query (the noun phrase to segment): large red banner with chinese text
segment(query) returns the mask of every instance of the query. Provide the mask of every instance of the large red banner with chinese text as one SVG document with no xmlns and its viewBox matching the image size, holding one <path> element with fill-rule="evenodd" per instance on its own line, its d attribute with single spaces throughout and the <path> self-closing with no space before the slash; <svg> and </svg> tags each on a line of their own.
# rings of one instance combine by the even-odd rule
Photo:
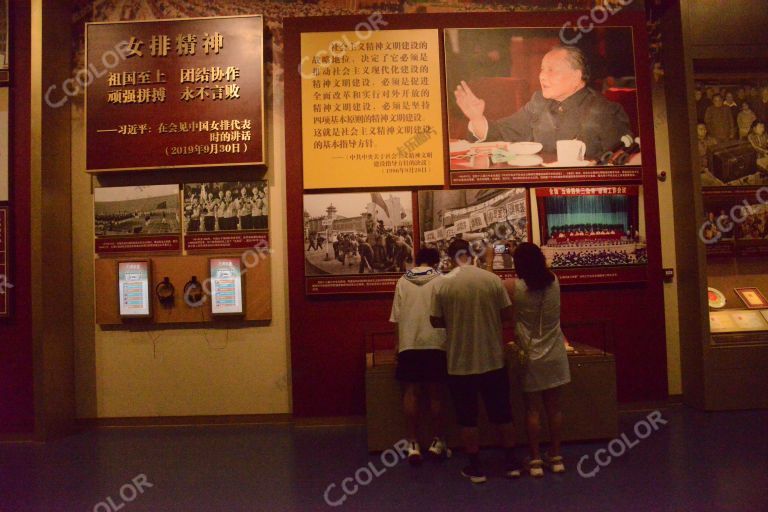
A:
<svg viewBox="0 0 768 512">
<path fill-rule="evenodd" d="M 261 15 L 161 21 L 88 24 L 86 34 L 86 167 L 89 172 L 180 167 L 251 165 L 264 163 L 263 48 L 263 24 Z"/>
</svg>

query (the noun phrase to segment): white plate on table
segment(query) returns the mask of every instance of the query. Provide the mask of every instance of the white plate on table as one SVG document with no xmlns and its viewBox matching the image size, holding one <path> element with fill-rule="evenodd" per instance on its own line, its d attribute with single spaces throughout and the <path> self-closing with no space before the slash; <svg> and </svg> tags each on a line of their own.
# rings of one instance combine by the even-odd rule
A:
<svg viewBox="0 0 768 512">
<path fill-rule="evenodd" d="M 519 154 L 509 158 L 507 161 L 508 164 L 512 166 L 523 167 L 535 167 L 543 164 L 543 159 L 541 156 L 533 154 L 534 155 L 523 155 Z"/>
<path fill-rule="evenodd" d="M 546 167 L 584 167 L 595 166 L 597 162 L 584 160 L 582 161 L 577 161 L 569 162 L 565 163 L 557 161 L 548 163 L 542 163 Z"/>
<path fill-rule="evenodd" d="M 517 142 L 509 144 L 509 151 L 517 155 L 534 155 L 538 153 L 543 149 L 543 145 L 541 143 L 533 142 Z"/>
</svg>

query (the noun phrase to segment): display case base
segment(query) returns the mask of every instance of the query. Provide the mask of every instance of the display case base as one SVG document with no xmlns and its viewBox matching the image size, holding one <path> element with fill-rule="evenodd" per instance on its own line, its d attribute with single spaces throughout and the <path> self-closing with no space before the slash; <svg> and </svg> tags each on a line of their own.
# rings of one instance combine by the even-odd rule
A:
<svg viewBox="0 0 768 512">
<path fill-rule="evenodd" d="M 563 441 L 573 441 L 606 439 L 618 436 L 618 408 L 616 390 L 615 356 L 584 345 L 575 345 L 577 353 L 569 355 L 572 381 L 564 387 L 561 399 L 564 416 Z M 393 356 L 382 356 L 377 353 L 375 357 L 368 357 L 369 366 L 366 371 L 366 422 L 369 451 L 373 452 L 387 450 L 406 435 L 406 423 L 403 413 L 401 384 L 395 379 L 395 365 Z M 525 442 L 525 419 L 522 390 L 519 381 L 520 369 L 515 352 L 508 351 L 507 359 L 512 395 L 512 407 L 518 442 Z M 449 446 L 460 446 L 460 439 L 451 399 L 446 385 L 442 399 L 447 429 L 446 436 Z M 480 420 L 481 445 L 488 446 L 499 444 L 496 429 L 489 423 L 481 405 Z M 420 438 L 423 446 L 431 441 L 429 432 L 422 432 Z M 542 440 L 548 440 L 547 425 L 543 425 Z"/>
</svg>

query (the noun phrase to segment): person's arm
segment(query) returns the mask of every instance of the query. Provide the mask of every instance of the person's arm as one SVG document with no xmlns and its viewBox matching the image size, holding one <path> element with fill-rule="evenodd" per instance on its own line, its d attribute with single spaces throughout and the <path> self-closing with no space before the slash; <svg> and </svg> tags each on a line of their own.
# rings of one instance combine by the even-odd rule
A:
<svg viewBox="0 0 768 512">
<path fill-rule="evenodd" d="M 402 300 L 400 283 L 398 282 L 396 288 L 389 321 L 392 323 L 399 323 L 400 318 L 401 304 Z M 399 333 L 395 338 L 395 342 L 394 347 L 396 354 L 399 350 Z"/>
<path fill-rule="evenodd" d="M 520 110 L 511 115 L 488 123 L 488 127 L 486 140 L 495 141 L 497 140 L 510 142 L 529 141 L 533 141 L 533 118 L 536 112 L 545 108 L 545 102 L 540 100 L 535 94 Z"/>
<path fill-rule="evenodd" d="M 432 292 L 431 304 L 430 311 L 430 323 L 433 328 L 445 328 L 447 327 L 444 319 L 444 315 L 441 304 L 439 298 L 439 291 L 436 285 Z"/>
<path fill-rule="evenodd" d="M 444 320 L 444 318 L 440 317 L 430 316 L 430 324 L 431 324 L 433 328 L 446 328 L 446 324 Z"/>
<path fill-rule="evenodd" d="M 506 301 L 502 300 L 502 304 L 507 303 L 510 305 L 501 308 L 500 313 L 503 323 L 508 323 L 514 321 L 514 310 L 513 303 L 515 284 L 515 278 L 510 278 L 502 281 L 503 292 L 506 297 Z"/>
<path fill-rule="evenodd" d="M 597 122 L 599 127 L 598 132 L 601 136 L 597 147 L 590 148 L 590 141 L 584 141 L 587 145 L 587 153 L 598 157 L 604 153 L 613 149 L 620 142 L 622 137 L 626 135 L 632 136 L 632 132 L 628 116 L 621 104 L 614 102 L 608 101 L 600 116 L 596 119 L 591 119 L 587 122 Z"/>
<path fill-rule="evenodd" d="M 488 123 L 484 115 L 485 101 L 477 97 L 470 88 L 466 81 L 462 80 L 454 92 L 457 105 L 462 111 L 469 121 L 468 127 L 470 132 L 475 136 L 478 141 L 483 141 L 487 139 Z"/>
<path fill-rule="evenodd" d="M 512 322 L 514 319 L 514 313 L 513 306 L 511 305 L 502 309 L 500 312 L 503 324 L 504 323 Z"/>
<path fill-rule="evenodd" d="M 495 256 L 495 246 L 489 243 L 486 247 L 484 256 L 485 258 L 486 270 L 492 273 L 494 269 L 493 267 Z"/>
</svg>

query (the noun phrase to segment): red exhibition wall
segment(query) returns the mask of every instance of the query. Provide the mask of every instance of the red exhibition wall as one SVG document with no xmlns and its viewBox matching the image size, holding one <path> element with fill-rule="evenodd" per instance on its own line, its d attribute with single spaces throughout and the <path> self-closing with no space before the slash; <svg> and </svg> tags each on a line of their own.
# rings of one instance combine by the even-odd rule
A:
<svg viewBox="0 0 768 512">
<path fill-rule="evenodd" d="M 31 269 L 30 214 L 31 210 L 30 153 L 30 86 L 30 40 L 30 1 L 10 1 L 10 67 L 11 79 L 9 101 L 10 108 L 9 125 L 9 142 L 10 196 L 11 216 L 9 225 L 10 259 L 10 282 L 15 286 L 11 289 L 10 318 L 0 320 L 0 436 L 13 436 L 30 437 L 34 431 L 33 354 L 31 314 Z"/>
<path fill-rule="evenodd" d="M 293 18 L 285 21 L 285 63 L 287 199 L 288 210 L 288 248 L 290 291 L 291 342 L 294 414 L 299 417 L 360 415 L 365 413 L 365 354 L 367 341 L 378 334 L 386 338 L 394 328 L 388 321 L 392 294 L 372 295 L 310 297 L 305 294 L 303 208 L 301 103 L 301 78 L 296 68 L 302 57 L 300 37 L 301 32 L 353 31 L 358 23 L 366 20 L 361 15 L 329 18 Z M 624 402 L 659 400 L 667 397 L 667 380 L 662 271 L 653 123 L 650 96 L 651 84 L 643 13 L 621 13 L 611 18 L 610 26 L 633 26 L 635 41 L 640 134 L 644 143 L 642 181 L 648 245 L 647 279 L 640 282 L 564 286 L 562 294 L 562 322 L 566 335 L 573 340 L 603 348 L 615 354 L 619 401 Z M 583 13 L 465 13 L 461 14 L 440 14 L 386 15 L 387 29 L 495 27 L 536 25 L 559 26 L 568 21 L 572 23 Z M 444 118 L 444 134 L 449 132 Z"/>
</svg>

